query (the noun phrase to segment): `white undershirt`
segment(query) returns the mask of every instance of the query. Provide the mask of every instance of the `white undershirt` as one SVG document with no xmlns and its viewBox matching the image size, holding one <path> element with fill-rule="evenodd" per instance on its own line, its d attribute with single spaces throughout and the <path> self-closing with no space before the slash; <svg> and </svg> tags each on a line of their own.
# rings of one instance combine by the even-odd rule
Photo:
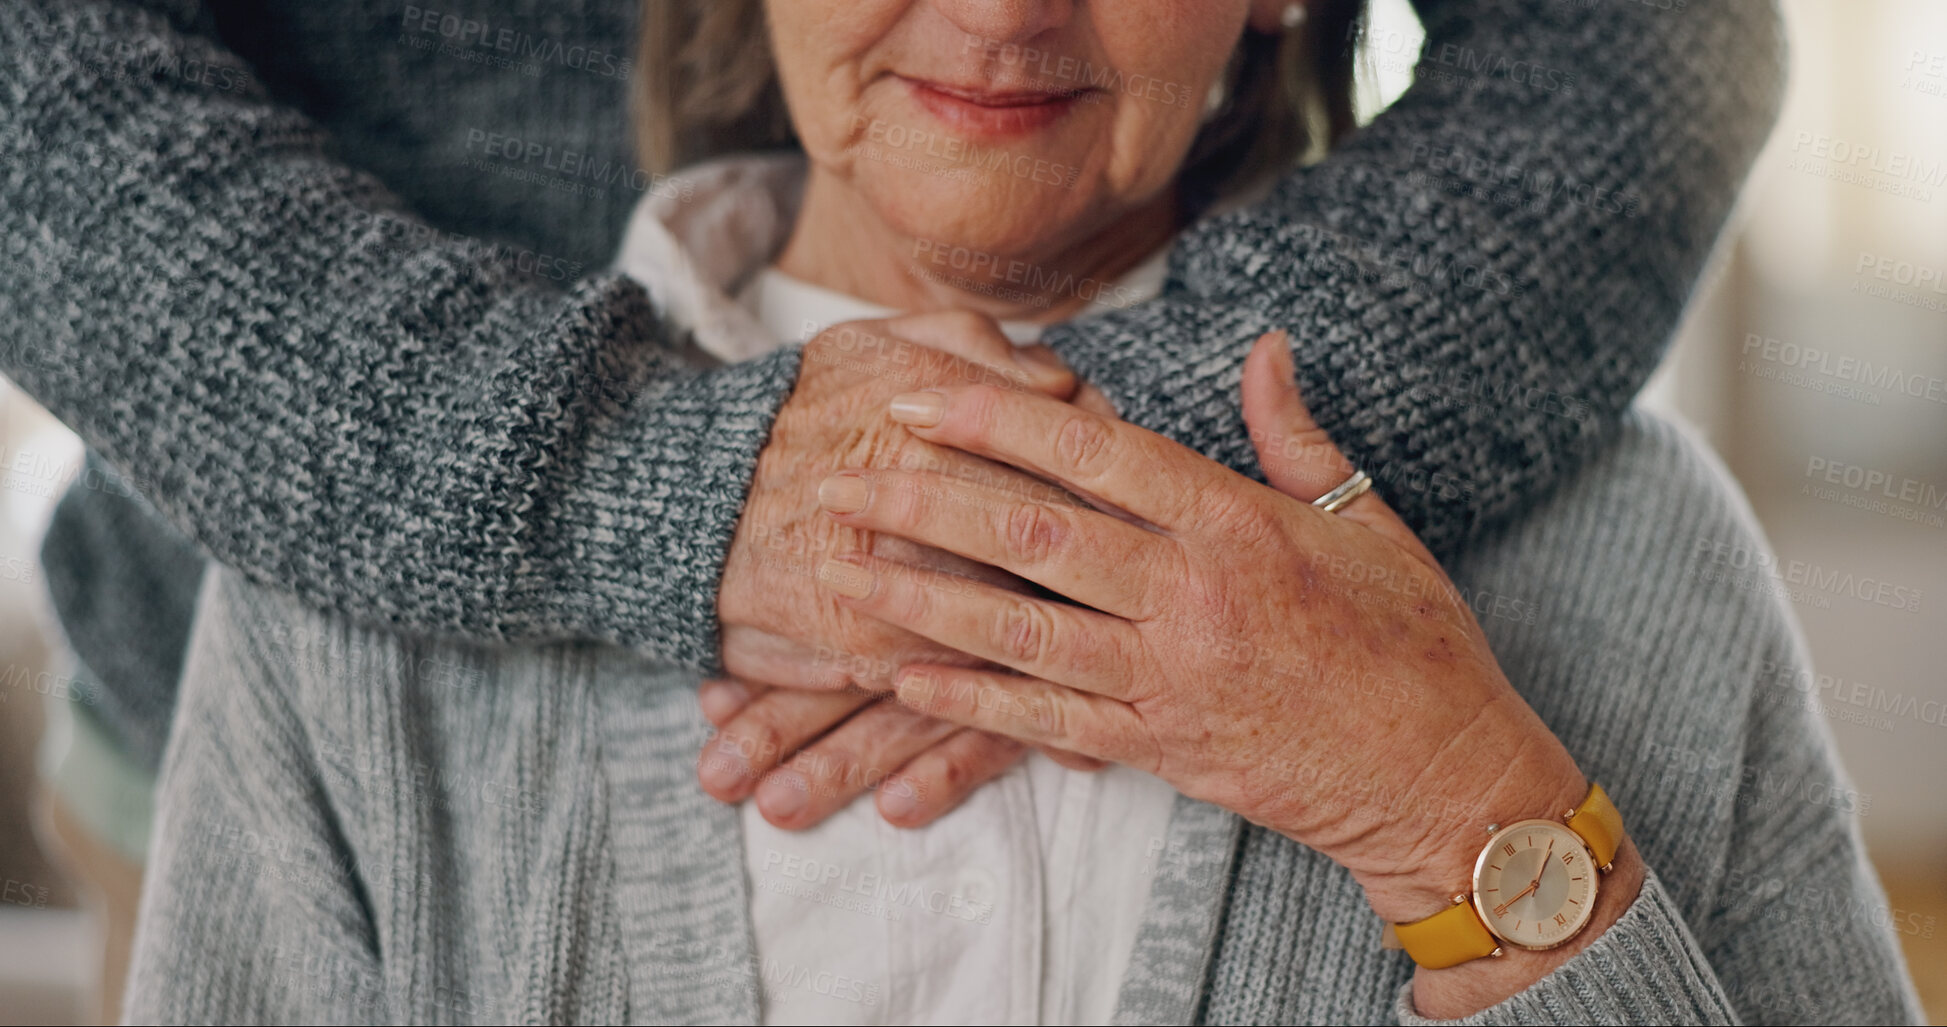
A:
<svg viewBox="0 0 1947 1027">
<path fill-rule="evenodd" d="M 1069 771 L 1037 752 L 969 797 L 961 807 L 922 830 L 887 826 L 867 794 L 808 832 L 781 831 L 764 821 L 753 802 L 743 803 L 741 816 L 765 1024 L 967 1024 L 1102 1023 L 1111 1020 L 1169 822 L 1175 791 L 1157 778 L 1122 766 L 1091 774 Z M 890 316 L 885 309 L 766 268 L 753 277 L 736 300 L 778 338 L 802 340 L 833 323 Z M 1120 279 L 1081 315 L 1152 298 L 1160 289 L 1167 253 L 1158 253 Z M 1018 344 L 1039 338 L 1040 325 L 1008 322 L 1002 329 Z"/>
</svg>

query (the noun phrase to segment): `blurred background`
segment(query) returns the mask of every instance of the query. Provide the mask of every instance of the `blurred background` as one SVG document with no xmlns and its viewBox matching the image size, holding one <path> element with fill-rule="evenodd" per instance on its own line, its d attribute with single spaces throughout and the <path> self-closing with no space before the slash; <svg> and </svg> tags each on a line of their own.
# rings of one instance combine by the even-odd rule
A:
<svg viewBox="0 0 1947 1027">
<path fill-rule="evenodd" d="M 1828 722 L 1853 779 L 1861 827 L 1889 895 L 1892 918 L 1933 1021 L 1947 1021 L 1947 4 L 1939 0 L 1783 0 L 1792 38 L 1792 84 L 1782 118 L 1669 357 L 1643 400 L 1690 423 L 1711 443 L 1742 484 L 1774 550 L 1814 656 L 1815 679 L 1777 682 L 1779 701 L 1807 704 Z M 0 1023 L 88 1023 L 98 1005 L 93 983 L 100 958 L 98 932 L 37 842 L 30 809 L 43 701 L 61 694 L 59 665 L 35 559 L 52 504 L 80 468 L 79 442 L 0 379 Z M 1366 91 L 1368 118 L 1407 86 L 1420 33 L 1405 0 L 1377 0 Z M 1853 591 L 1820 584 L 1847 576 L 1892 585 L 1898 602 L 1861 600 Z"/>
</svg>

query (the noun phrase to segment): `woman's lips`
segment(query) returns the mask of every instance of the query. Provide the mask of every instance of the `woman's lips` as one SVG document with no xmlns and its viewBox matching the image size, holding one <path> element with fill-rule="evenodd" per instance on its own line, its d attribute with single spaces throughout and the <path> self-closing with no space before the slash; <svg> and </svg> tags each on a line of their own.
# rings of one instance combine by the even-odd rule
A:
<svg viewBox="0 0 1947 1027">
<path fill-rule="evenodd" d="M 1040 130 L 1063 118 L 1088 90 L 1048 91 L 998 91 L 974 89 L 925 80 L 904 78 L 916 101 L 932 115 L 964 134 L 994 138 L 1024 135 Z"/>
</svg>

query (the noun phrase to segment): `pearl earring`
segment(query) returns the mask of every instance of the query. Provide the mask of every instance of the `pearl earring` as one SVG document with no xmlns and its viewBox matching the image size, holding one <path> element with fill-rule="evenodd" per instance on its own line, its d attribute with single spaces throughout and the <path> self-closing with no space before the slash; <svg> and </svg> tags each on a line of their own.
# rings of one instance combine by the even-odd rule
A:
<svg viewBox="0 0 1947 1027">
<path fill-rule="evenodd" d="M 1286 5 L 1281 14 L 1281 23 L 1286 30 L 1295 30 L 1304 24 L 1307 18 L 1307 10 L 1305 4 L 1298 2 L 1293 2 Z"/>
<path fill-rule="evenodd" d="M 1228 99 L 1225 83 L 1220 76 L 1219 81 L 1213 82 L 1206 95 L 1202 115 L 1202 122 L 1208 122 L 1221 111 Z"/>
</svg>

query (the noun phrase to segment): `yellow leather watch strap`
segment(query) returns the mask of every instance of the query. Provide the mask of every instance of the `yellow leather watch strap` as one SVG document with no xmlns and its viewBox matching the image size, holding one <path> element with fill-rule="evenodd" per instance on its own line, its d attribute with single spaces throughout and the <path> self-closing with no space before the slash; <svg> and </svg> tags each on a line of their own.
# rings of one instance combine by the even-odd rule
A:
<svg viewBox="0 0 1947 1027">
<path fill-rule="evenodd" d="M 1620 813 L 1599 785 L 1592 783 L 1585 801 L 1567 816 L 1566 825 L 1586 841 L 1599 867 L 1605 868 L 1612 863 L 1624 837 L 1624 824 Z"/>
<path fill-rule="evenodd" d="M 1500 946 L 1470 902 L 1462 901 L 1436 914 L 1411 923 L 1388 925 L 1388 948 L 1394 940 L 1421 966 L 1431 969 L 1446 968 L 1493 954 Z M 1586 842 L 1599 867 L 1608 867 L 1625 837 L 1622 816 L 1599 785 L 1592 783 L 1584 802 L 1566 815 L 1565 824 Z"/>
<path fill-rule="evenodd" d="M 1500 946 L 1469 902 L 1462 901 L 1438 913 L 1415 922 L 1391 925 L 1400 944 L 1418 965 L 1431 969 L 1446 968 L 1491 955 Z"/>
</svg>

